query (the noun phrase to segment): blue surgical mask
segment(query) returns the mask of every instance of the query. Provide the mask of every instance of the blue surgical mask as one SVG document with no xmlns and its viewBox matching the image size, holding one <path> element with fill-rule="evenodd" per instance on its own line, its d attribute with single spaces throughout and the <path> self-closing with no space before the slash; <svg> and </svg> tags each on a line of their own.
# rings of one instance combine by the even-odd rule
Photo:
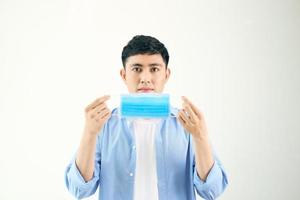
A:
<svg viewBox="0 0 300 200">
<path fill-rule="evenodd" d="M 168 94 L 148 93 L 136 93 L 132 94 L 122 94 L 120 97 L 120 117 L 131 118 L 165 118 L 170 116 L 170 97 Z"/>
</svg>

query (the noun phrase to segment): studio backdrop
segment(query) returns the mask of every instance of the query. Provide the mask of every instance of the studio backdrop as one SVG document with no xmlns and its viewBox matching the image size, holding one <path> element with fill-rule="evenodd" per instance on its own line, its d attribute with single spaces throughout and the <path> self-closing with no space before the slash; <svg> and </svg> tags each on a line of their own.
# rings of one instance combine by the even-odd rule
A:
<svg viewBox="0 0 300 200">
<path fill-rule="evenodd" d="M 74 199 L 64 185 L 64 170 L 78 147 L 84 124 L 84 108 L 95 99 L 106 94 L 119 94 L 128 92 L 118 72 L 122 69 L 121 55 L 122 49 L 133 36 L 141 34 L 155 37 L 165 44 L 170 54 L 169 66 L 171 75 L 165 89 L 166 94 L 187 96 L 203 111 L 209 131 L 209 137 L 228 174 L 229 185 L 219 200 L 263 200 L 300 199 L 299 189 L 300 181 L 300 92 L 300 0 L 237 0 L 219 1 L 175 0 L 110 1 L 94 0 L 90 1 L 44 0 L 40 1 L 0 0 L 0 200 L 29 199 L 33 200 Z M 97 194 L 88 199 L 98 199 Z"/>
</svg>

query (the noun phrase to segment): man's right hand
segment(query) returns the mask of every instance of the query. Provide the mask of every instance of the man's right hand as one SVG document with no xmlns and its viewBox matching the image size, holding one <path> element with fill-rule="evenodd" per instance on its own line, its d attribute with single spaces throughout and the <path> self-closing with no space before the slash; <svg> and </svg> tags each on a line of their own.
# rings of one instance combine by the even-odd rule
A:
<svg viewBox="0 0 300 200">
<path fill-rule="evenodd" d="M 97 135 L 105 123 L 111 116 L 111 112 L 107 106 L 105 102 L 106 101 L 111 97 L 108 94 L 97 99 L 85 108 L 85 120 L 86 118 L 85 125 L 85 133 L 95 135 Z"/>
</svg>

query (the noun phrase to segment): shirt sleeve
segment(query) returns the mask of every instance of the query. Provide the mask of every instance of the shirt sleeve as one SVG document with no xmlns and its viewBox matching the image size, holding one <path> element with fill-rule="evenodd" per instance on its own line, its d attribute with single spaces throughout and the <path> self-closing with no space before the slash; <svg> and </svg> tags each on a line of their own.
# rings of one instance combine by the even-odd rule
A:
<svg viewBox="0 0 300 200">
<path fill-rule="evenodd" d="M 213 166 L 209 172 L 209 173 L 205 181 L 201 180 L 197 172 L 195 165 L 195 158 L 194 156 L 193 163 L 193 174 L 194 180 L 193 180 L 197 193 L 203 198 L 207 200 L 211 200 L 216 199 L 219 195 L 223 193 L 228 184 L 227 174 L 226 173 L 219 159 L 214 155 L 214 162 Z"/>
<path fill-rule="evenodd" d="M 75 160 L 76 160 L 76 153 L 73 157 L 71 161 L 68 165 L 65 171 L 65 183 L 67 188 L 72 195 L 78 199 L 81 199 L 93 195 L 96 191 L 99 185 L 99 181 L 101 163 L 100 146 L 100 137 L 98 134 L 96 145 L 95 160 L 95 164 L 94 169 L 93 178 L 87 182 L 85 181 L 77 167 Z"/>
</svg>

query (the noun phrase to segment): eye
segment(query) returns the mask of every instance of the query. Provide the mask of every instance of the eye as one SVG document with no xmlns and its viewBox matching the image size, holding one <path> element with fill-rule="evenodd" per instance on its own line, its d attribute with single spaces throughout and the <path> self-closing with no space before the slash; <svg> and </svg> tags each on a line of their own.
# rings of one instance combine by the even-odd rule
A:
<svg viewBox="0 0 300 200">
<path fill-rule="evenodd" d="M 137 67 L 135 67 L 131 69 L 133 70 L 131 71 L 137 72 L 141 72 L 141 68 Z"/>
<path fill-rule="evenodd" d="M 156 72 L 160 70 L 158 69 L 160 68 L 155 67 L 151 68 L 151 70 L 152 72 Z"/>
</svg>

